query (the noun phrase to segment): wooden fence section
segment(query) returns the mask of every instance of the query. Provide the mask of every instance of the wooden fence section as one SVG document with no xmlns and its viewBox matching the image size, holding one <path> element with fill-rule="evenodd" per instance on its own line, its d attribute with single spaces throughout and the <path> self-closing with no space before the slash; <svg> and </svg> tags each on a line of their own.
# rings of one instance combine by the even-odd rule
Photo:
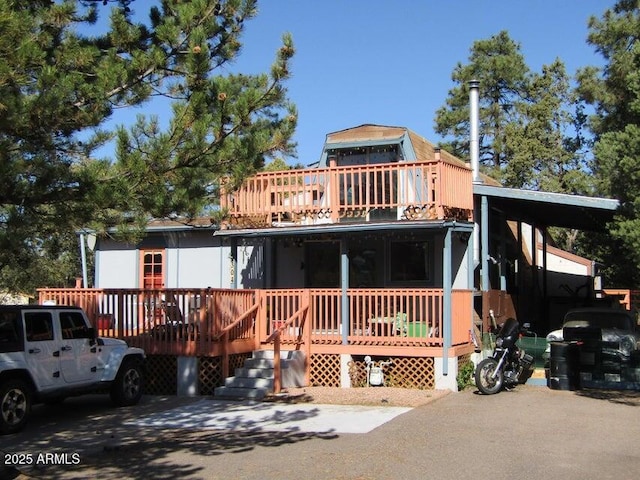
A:
<svg viewBox="0 0 640 480">
<path fill-rule="evenodd" d="M 452 216 L 469 218 L 473 207 L 471 173 L 469 169 L 440 161 L 428 162 L 399 162 L 380 164 L 290 170 L 275 172 L 261 172 L 247 179 L 239 189 L 232 192 L 224 191 L 221 197 L 221 207 L 228 210 L 231 219 L 248 218 L 264 218 L 269 220 L 314 223 L 338 222 L 343 217 L 361 217 L 366 220 L 372 212 L 396 210 L 395 219 L 444 219 Z"/>
<path fill-rule="evenodd" d="M 276 289 L 254 290 L 214 289 L 172 289 L 152 290 L 130 289 L 40 289 L 39 294 L 40 303 L 51 302 L 83 307 L 101 336 L 124 338 L 132 345 L 143 347 L 148 353 L 196 356 L 213 356 L 248 352 L 260 348 L 278 330 L 278 341 L 283 345 L 298 348 L 303 342 L 310 353 L 367 353 L 402 352 L 413 355 L 410 349 L 421 348 L 426 357 L 437 355 L 444 345 L 444 293 L 442 289 L 349 289 L 346 296 L 347 310 L 344 315 L 341 289 Z M 453 290 L 451 300 L 452 323 L 450 335 L 452 347 L 469 348 L 472 313 L 472 291 Z"/>
</svg>

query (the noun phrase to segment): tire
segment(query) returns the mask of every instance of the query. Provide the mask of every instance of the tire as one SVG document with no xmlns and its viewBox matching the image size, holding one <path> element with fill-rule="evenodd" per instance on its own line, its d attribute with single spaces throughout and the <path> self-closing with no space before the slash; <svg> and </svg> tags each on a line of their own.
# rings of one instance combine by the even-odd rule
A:
<svg viewBox="0 0 640 480">
<path fill-rule="evenodd" d="M 493 358 L 488 358 L 481 361 L 478 365 L 475 372 L 475 383 L 480 392 L 487 395 L 496 394 L 502 389 L 504 382 L 504 372 L 501 370 L 497 372 L 495 379 L 491 378 L 496 369 L 498 362 Z"/>
<path fill-rule="evenodd" d="M 30 416 L 32 401 L 32 394 L 31 389 L 25 381 L 18 379 L 9 379 L 0 386 L 0 434 L 10 434 L 15 433 L 24 428 Z"/>
<path fill-rule="evenodd" d="M 144 376 L 142 366 L 138 360 L 131 359 L 124 361 L 111 387 L 110 396 L 113 403 L 117 406 L 129 406 L 137 404 L 142 397 L 144 385 Z"/>
</svg>

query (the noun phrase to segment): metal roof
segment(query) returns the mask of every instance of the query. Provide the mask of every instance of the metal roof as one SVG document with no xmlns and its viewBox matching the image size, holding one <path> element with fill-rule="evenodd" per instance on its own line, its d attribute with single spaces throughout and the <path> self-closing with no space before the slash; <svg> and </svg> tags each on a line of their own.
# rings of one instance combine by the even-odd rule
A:
<svg viewBox="0 0 640 480">
<path fill-rule="evenodd" d="M 617 200 L 613 199 L 526 190 L 478 184 L 474 184 L 473 189 L 474 196 L 487 196 L 490 208 L 502 211 L 509 220 L 518 220 L 542 226 L 553 226 L 578 229 L 589 231 L 604 231 L 608 222 L 612 221 L 619 204 Z"/>
</svg>

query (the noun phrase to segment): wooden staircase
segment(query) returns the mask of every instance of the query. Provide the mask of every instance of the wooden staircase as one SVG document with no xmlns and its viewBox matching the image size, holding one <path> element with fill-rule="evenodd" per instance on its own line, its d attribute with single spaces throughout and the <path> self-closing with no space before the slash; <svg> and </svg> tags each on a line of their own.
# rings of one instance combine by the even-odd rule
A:
<svg viewBox="0 0 640 480">
<path fill-rule="evenodd" d="M 259 350 L 252 353 L 252 357 L 245 360 L 244 366 L 235 370 L 235 376 L 225 379 L 225 385 L 214 389 L 214 397 L 219 398 L 243 400 L 261 400 L 274 392 L 274 350 Z M 300 387 L 304 386 L 305 368 L 305 357 L 304 352 L 297 350 L 289 351 L 283 349 L 280 353 L 282 378 L 282 388 Z"/>
</svg>

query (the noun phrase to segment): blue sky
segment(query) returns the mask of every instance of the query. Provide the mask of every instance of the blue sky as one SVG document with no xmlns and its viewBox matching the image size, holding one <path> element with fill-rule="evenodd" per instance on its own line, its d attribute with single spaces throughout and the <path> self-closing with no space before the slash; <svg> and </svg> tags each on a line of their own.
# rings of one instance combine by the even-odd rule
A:
<svg viewBox="0 0 640 480">
<path fill-rule="evenodd" d="M 323 0 L 263 0 L 258 2 L 258 16 L 245 24 L 244 46 L 241 54 L 231 69 L 245 73 L 260 73 L 269 70 L 284 31 L 292 34 L 296 52 L 292 62 L 292 78 L 287 84 L 290 99 L 297 105 L 299 115 L 297 132 L 294 139 L 298 144 L 298 159 L 290 161 L 308 165 L 319 159 L 326 134 L 365 123 L 372 123 L 408 127 L 434 143 L 440 141 L 433 128 L 436 110 L 444 104 L 448 91 L 454 86 L 450 75 L 458 62 L 467 63 L 470 49 L 474 41 L 488 38 L 504 29 L 518 43 L 529 67 L 535 72 L 558 57 L 564 61 L 570 75 L 583 65 L 601 65 L 602 60 L 586 42 L 588 18 L 593 15 L 600 17 L 605 9 L 615 4 L 612 0 Z M 136 13 L 145 11 L 152 0 L 137 0 L 132 5 Z"/>
</svg>

